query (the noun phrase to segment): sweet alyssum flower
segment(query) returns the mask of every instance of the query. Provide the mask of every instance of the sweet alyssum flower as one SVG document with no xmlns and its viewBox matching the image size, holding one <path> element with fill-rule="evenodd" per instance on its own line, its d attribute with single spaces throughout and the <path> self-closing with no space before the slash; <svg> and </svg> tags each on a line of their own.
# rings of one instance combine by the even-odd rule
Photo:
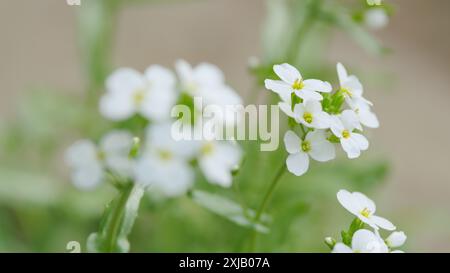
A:
<svg viewBox="0 0 450 273">
<path fill-rule="evenodd" d="M 337 63 L 337 70 L 340 86 L 340 92 L 344 95 L 346 102 L 350 105 L 354 100 L 358 99 L 365 100 L 367 104 L 371 105 L 372 103 L 364 98 L 363 97 L 363 87 L 361 83 L 358 78 L 354 75 L 349 75 L 346 69 L 341 63 Z"/>
<path fill-rule="evenodd" d="M 171 124 L 169 123 L 151 125 L 147 130 L 146 144 L 143 154 L 137 160 L 134 170 L 135 181 L 145 186 L 149 186 L 152 191 L 167 197 L 179 196 L 184 194 L 192 187 L 194 180 L 194 172 L 189 162 L 190 159 L 193 155 L 193 150 L 191 145 L 182 140 L 176 142 L 171 135 Z"/>
<path fill-rule="evenodd" d="M 65 157 L 67 163 L 72 169 L 71 179 L 75 186 L 81 189 L 91 189 L 99 185 L 103 181 L 106 170 L 123 177 L 130 177 L 132 170 L 132 162 L 129 157 L 129 153 L 133 144 L 133 138 L 131 134 L 125 131 L 112 131 L 102 138 L 98 147 L 91 140 L 80 140 L 70 146 L 66 152 Z"/>
<path fill-rule="evenodd" d="M 340 141 L 341 145 L 343 149 L 347 154 L 348 158 L 356 158 L 360 156 L 361 152 L 368 149 L 369 143 L 365 136 L 359 133 L 354 132 L 355 129 L 362 130 L 359 120 L 355 112 L 351 110 L 344 110 L 340 115 L 336 116 L 332 116 L 330 120 L 330 128 L 332 132 Z"/>
<path fill-rule="evenodd" d="M 337 194 L 337 198 L 340 204 L 346 209 L 357 217 L 363 222 L 367 224 L 376 230 L 380 228 L 388 230 L 395 230 L 396 228 L 390 221 L 382 217 L 375 215 L 376 210 L 376 206 L 374 202 L 363 194 L 359 192 L 355 192 L 351 193 L 345 190 L 340 190 Z"/>
<path fill-rule="evenodd" d="M 296 104 L 293 111 L 290 110 L 291 107 L 286 103 L 282 102 L 279 103 L 279 107 L 289 116 L 293 118 L 299 123 L 311 128 L 322 129 L 326 129 L 330 127 L 330 115 L 322 110 L 321 102 L 313 100 L 309 100 L 302 103 Z"/>
<path fill-rule="evenodd" d="M 176 70 L 179 77 L 179 87 L 181 91 L 193 97 L 201 97 L 203 101 L 207 106 L 212 104 L 222 108 L 224 115 L 221 117 L 230 124 L 236 123 L 237 121 L 232 110 L 225 106 L 242 105 L 242 98 L 236 93 L 236 91 L 225 83 L 225 78 L 221 70 L 217 66 L 207 63 L 198 64 L 196 67 L 192 67 L 190 64 L 183 60 L 178 60 L 175 65 Z"/>
<path fill-rule="evenodd" d="M 333 247 L 332 253 L 388 253 L 389 249 L 380 237 L 376 234 L 368 230 L 364 229 L 359 229 L 354 233 L 352 238 L 351 247 L 348 246 L 343 243 L 338 243 Z"/>
<path fill-rule="evenodd" d="M 276 93 L 281 97 L 283 101 L 289 100 L 293 92 L 299 97 L 305 100 L 322 100 L 323 98 L 320 92 L 328 93 L 332 91 L 331 85 L 327 82 L 315 79 L 308 79 L 304 80 L 300 72 L 296 68 L 289 64 L 285 63 L 278 65 L 273 66 L 274 71 L 281 80 L 275 80 L 265 79 L 265 87 L 270 90 L 274 91 Z"/>
<path fill-rule="evenodd" d="M 143 75 L 135 70 L 128 68 L 122 68 L 117 70 L 107 79 L 106 86 L 107 91 L 100 100 L 100 111 L 104 117 L 115 121 L 119 121 L 127 119 L 138 113 L 150 120 L 160 121 L 169 119 L 171 107 L 175 104 L 177 96 L 175 87 L 176 81 L 172 72 L 164 67 L 157 65 L 153 65 L 148 68 Z"/>
<path fill-rule="evenodd" d="M 335 150 L 334 145 L 329 142 L 326 138 L 324 130 L 315 130 L 308 133 L 303 140 L 296 135 L 293 131 L 287 131 L 284 137 L 284 141 L 287 152 L 288 151 L 289 155 L 286 161 L 287 167 L 290 172 L 298 176 L 302 175 L 309 169 L 309 157 L 310 157 L 317 161 L 323 162 L 331 160 L 335 157 Z"/>
</svg>

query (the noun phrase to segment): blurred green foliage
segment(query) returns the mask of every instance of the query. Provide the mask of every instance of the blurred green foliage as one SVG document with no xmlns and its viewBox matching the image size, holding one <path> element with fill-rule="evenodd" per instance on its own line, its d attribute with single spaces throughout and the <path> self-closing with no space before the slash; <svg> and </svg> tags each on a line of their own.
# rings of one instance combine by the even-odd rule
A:
<svg viewBox="0 0 450 273">
<path fill-rule="evenodd" d="M 62 161 L 64 148 L 73 140 L 79 138 L 97 139 L 113 126 L 133 129 L 134 134 L 140 134 L 145 125 L 139 118 L 123 124 L 112 124 L 100 118 L 96 108 L 105 78 L 112 69 L 110 56 L 113 49 L 115 18 L 126 2 L 117 0 L 85 1 L 79 15 L 79 42 L 86 82 L 85 96 L 78 97 L 50 89 L 34 90 L 20 101 L 16 118 L 0 122 L 0 251 L 61 252 L 66 251 L 66 243 L 74 240 L 82 243 L 82 251 L 86 251 L 86 240 L 92 232 L 97 231 L 103 210 L 116 194 L 116 190 L 108 184 L 92 192 L 80 192 L 70 186 L 66 169 Z M 137 219 L 130 235 L 131 251 L 158 252 L 172 251 L 183 252 L 203 252 L 242 251 L 253 227 L 260 231 L 257 247 L 258 251 L 328 251 L 322 241 L 324 236 L 347 225 L 348 219 L 337 205 L 335 195 L 338 189 L 345 188 L 367 191 L 384 181 L 389 169 L 388 163 L 383 159 L 364 156 L 356 162 L 345 159 L 319 165 L 313 165 L 309 173 L 301 177 L 285 174 L 260 223 L 256 226 L 249 221 L 276 171 L 283 162 L 284 151 L 260 152 L 259 141 L 241 143 L 246 152 L 246 158 L 231 190 L 219 188 L 197 180 L 196 189 L 187 196 L 177 199 L 163 200 L 149 193 L 143 198 Z M 327 75 L 331 70 L 322 58 L 330 32 L 336 27 L 343 29 L 358 43 L 371 53 L 380 54 L 385 50 L 352 17 L 349 6 L 336 1 L 290 0 L 268 0 L 267 19 L 264 25 L 263 40 L 264 51 L 260 65 L 251 69 L 257 83 L 256 92 L 260 92 L 263 78 L 273 78 L 272 64 L 287 61 L 309 68 L 304 73 Z M 131 1 L 146 4 L 153 1 Z"/>
</svg>

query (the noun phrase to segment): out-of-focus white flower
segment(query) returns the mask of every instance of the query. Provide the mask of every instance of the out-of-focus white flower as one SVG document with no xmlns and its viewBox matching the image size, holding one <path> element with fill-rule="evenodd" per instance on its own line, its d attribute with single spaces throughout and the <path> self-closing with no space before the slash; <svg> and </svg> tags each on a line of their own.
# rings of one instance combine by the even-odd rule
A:
<svg viewBox="0 0 450 273">
<path fill-rule="evenodd" d="M 370 5 L 381 5 L 382 0 L 367 0 L 367 3 Z"/>
<path fill-rule="evenodd" d="M 225 78 L 221 70 L 217 66 L 207 63 L 202 63 L 193 68 L 190 64 L 183 60 L 178 60 L 175 65 L 180 81 L 180 85 L 181 91 L 185 92 L 193 97 L 201 97 L 206 105 L 215 105 L 223 108 L 223 112 L 224 114 L 222 118 L 229 124 L 236 124 L 239 120 L 234 116 L 235 112 L 225 106 L 242 105 L 242 98 L 237 93 L 237 92 L 225 83 Z"/>
<path fill-rule="evenodd" d="M 287 131 L 284 137 L 284 141 L 287 152 L 288 151 L 289 155 L 286 161 L 288 170 L 295 175 L 299 176 L 304 174 L 309 169 L 309 156 L 313 158 L 314 160 L 322 162 L 328 161 L 335 158 L 335 148 L 330 142 L 326 140 L 325 133 L 323 130 L 315 130 L 308 133 L 303 141 L 292 131 Z"/>
<path fill-rule="evenodd" d="M 185 194 L 193 184 L 194 180 L 194 172 L 188 161 L 193 155 L 193 150 L 189 143 L 183 140 L 175 141 L 171 135 L 171 125 L 168 123 L 151 125 L 147 130 L 147 145 L 142 155 L 137 161 L 135 167 L 135 176 L 136 182 L 146 186 L 150 186 L 151 190 L 166 197 L 173 197 Z"/>
<path fill-rule="evenodd" d="M 107 170 L 124 177 L 130 177 L 132 169 L 132 162 L 129 158 L 129 153 L 133 144 L 133 139 L 132 135 L 125 131 L 112 131 L 103 137 L 98 148 L 91 140 L 79 140 L 67 149 L 65 156 L 65 160 L 72 170 L 71 179 L 76 187 L 87 190 L 98 186 L 102 181 Z"/>
<path fill-rule="evenodd" d="M 114 72 L 107 80 L 106 85 L 107 91 L 100 100 L 100 111 L 104 117 L 115 121 L 119 121 L 127 119 L 138 113 L 151 120 L 158 121 L 169 119 L 171 107 L 175 104 L 177 95 L 175 87 L 176 81 L 172 72 L 164 67 L 157 65 L 153 65 L 148 68 L 143 75 L 135 70 L 127 68 L 121 68 Z"/>
<path fill-rule="evenodd" d="M 407 238 L 406 234 L 402 231 L 394 231 L 396 232 L 392 232 L 386 240 L 385 239 L 387 245 L 391 248 L 394 248 L 402 246 L 405 242 Z M 400 250 L 396 250 L 397 252 Z"/>
<path fill-rule="evenodd" d="M 322 110 L 322 106 L 320 101 L 309 100 L 302 103 L 296 104 L 293 111 L 291 111 L 291 106 L 286 102 L 280 102 L 279 105 L 280 109 L 284 112 L 289 116 L 293 117 L 297 122 L 301 123 L 306 126 L 311 128 L 322 129 L 326 129 L 330 127 L 330 115 Z"/>
<path fill-rule="evenodd" d="M 354 129 L 363 130 L 359 122 L 359 119 L 355 112 L 351 110 L 345 110 L 338 116 L 332 116 L 330 120 L 330 128 L 334 135 L 340 139 L 340 142 L 343 149 L 351 159 L 359 157 L 362 151 L 367 150 L 369 146 L 368 140 L 361 134 L 353 132 Z"/>
<path fill-rule="evenodd" d="M 348 75 L 347 71 L 341 63 L 337 63 L 337 70 L 340 86 L 340 90 L 344 96 L 346 101 L 350 105 L 354 100 L 358 99 L 366 101 L 367 104 L 372 105 L 372 103 L 364 98 L 363 97 L 363 87 L 361 83 L 358 78 L 354 75 Z"/>
<path fill-rule="evenodd" d="M 208 141 L 205 140 L 200 142 L 198 153 L 198 164 L 209 183 L 219 185 L 223 187 L 230 187 L 232 184 L 232 171 L 238 169 L 242 154 L 240 147 L 234 141 L 218 141 L 214 140 Z"/>
<path fill-rule="evenodd" d="M 281 80 L 275 80 L 265 79 L 265 87 L 268 89 L 273 91 L 279 95 L 284 102 L 290 100 L 291 94 L 294 92 L 299 97 L 305 100 L 322 100 L 323 98 L 319 92 L 330 93 L 332 90 L 330 83 L 315 79 L 310 79 L 304 80 L 301 74 L 296 68 L 289 64 L 285 63 L 278 65 L 274 65 L 273 70 Z"/>
<path fill-rule="evenodd" d="M 359 98 L 353 100 L 348 104 L 351 108 L 356 114 L 358 118 L 360 123 L 367 127 L 372 128 L 378 128 L 379 126 L 379 122 L 377 116 L 371 111 L 371 107 L 366 101 L 366 100 Z"/>
<path fill-rule="evenodd" d="M 359 218 L 363 222 L 367 224 L 376 230 L 380 228 L 388 230 L 395 230 L 396 228 L 391 222 L 384 218 L 374 215 L 376 210 L 376 206 L 374 202 L 363 194 L 359 192 L 355 192 L 351 193 L 345 190 L 340 190 L 337 194 L 337 198 L 341 205 L 350 212 Z"/>
<path fill-rule="evenodd" d="M 387 253 L 389 252 L 388 248 L 381 238 L 377 235 L 369 230 L 363 229 L 359 229 L 354 233 L 352 238 L 351 247 L 348 246 L 342 243 L 338 243 L 333 247 L 332 253 Z"/>
<path fill-rule="evenodd" d="M 389 21 L 389 17 L 386 13 L 385 9 L 381 8 L 370 8 L 365 12 L 364 17 L 364 24 L 371 29 L 377 30 L 386 27 Z"/>
</svg>

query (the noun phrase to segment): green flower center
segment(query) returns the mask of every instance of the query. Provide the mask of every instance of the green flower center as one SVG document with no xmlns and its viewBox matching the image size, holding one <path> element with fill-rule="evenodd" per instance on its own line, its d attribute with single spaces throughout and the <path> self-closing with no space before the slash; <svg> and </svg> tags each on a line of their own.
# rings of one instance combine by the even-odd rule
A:
<svg viewBox="0 0 450 273">
<path fill-rule="evenodd" d="M 301 90 L 304 86 L 303 80 L 301 79 L 296 79 L 292 85 L 292 88 L 296 90 Z"/>
<path fill-rule="evenodd" d="M 342 135 L 343 138 L 348 139 L 350 136 L 350 132 L 347 130 L 343 130 Z"/>
<path fill-rule="evenodd" d="M 370 216 L 371 212 L 368 208 L 364 208 L 360 213 L 361 215 L 367 218 Z"/>
<path fill-rule="evenodd" d="M 166 161 L 170 160 L 173 156 L 173 155 L 170 151 L 164 150 L 160 150 L 158 153 L 160 158 L 165 161 Z"/>
<path fill-rule="evenodd" d="M 340 90 L 341 92 L 351 98 L 353 95 L 350 91 L 346 88 L 341 87 Z"/>
<path fill-rule="evenodd" d="M 303 117 L 305 121 L 305 122 L 310 123 L 312 123 L 313 119 L 313 115 L 311 113 L 307 112 L 306 111 L 303 115 Z"/>
<path fill-rule="evenodd" d="M 106 157 L 106 156 L 105 152 L 101 151 L 98 151 L 97 154 L 97 159 L 100 161 L 104 161 Z"/>
<path fill-rule="evenodd" d="M 303 141 L 301 144 L 301 148 L 304 152 L 308 152 L 311 151 L 311 143 L 308 141 Z"/>
<path fill-rule="evenodd" d="M 206 155 L 208 155 L 212 153 L 214 149 L 214 147 L 212 143 L 206 143 L 206 144 L 202 146 L 201 150 L 201 154 Z"/>
<path fill-rule="evenodd" d="M 133 101 L 135 105 L 139 106 L 144 101 L 145 97 L 145 91 L 143 89 L 139 89 L 138 91 L 137 89 L 133 96 Z"/>
</svg>

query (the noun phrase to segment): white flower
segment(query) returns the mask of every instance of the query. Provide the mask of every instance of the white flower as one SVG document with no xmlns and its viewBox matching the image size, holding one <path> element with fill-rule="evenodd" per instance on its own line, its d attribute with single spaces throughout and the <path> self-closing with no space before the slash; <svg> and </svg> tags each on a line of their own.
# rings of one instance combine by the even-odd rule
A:
<svg viewBox="0 0 450 273">
<path fill-rule="evenodd" d="M 287 167 L 290 172 L 298 176 L 302 175 L 309 169 L 309 157 L 312 157 L 314 160 L 322 162 L 328 161 L 335 158 L 335 148 L 330 142 L 326 140 L 325 133 L 323 130 L 314 130 L 306 135 L 305 139 L 301 140 L 293 131 L 287 131 L 284 137 L 284 141 L 287 152 L 288 151 L 289 155 L 286 161 Z"/>
<path fill-rule="evenodd" d="M 381 238 L 377 235 L 369 230 L 363 229 L 358 229 L 353 235 L 351 244 L 351 248 L 343 243 L 338 243 L 333 247 L 332 253 L 387 253 L 389 252 L 388 248 Z"/>
<path fill-rule="evenodd" d="M 229 106 L 242 105 L 242 100 L 235 90 L 225 84 L 225 79 L 223 73 L 217 66 L 207 63 L 201 63 L 194 68 L 190 64 L 183 60 L 178 60 L 175 65 L 177 73 L 180 79 L 180 85 L 181 91 L 185 92 L 193 97 L 201 97 L 206 105 L 214 105 L 223 107 L 224 114 L 223 119 L 230 123 L 234 122 L 234 123 L 238 122 L 234 115 L 234 111 L 224 106 Z"/>
<path fill-rule="evenodd" d="M 382 0 L 367 0 L 367 3 L 370 5 L 381 5 Z"/>
<path fill-rule="evenodd" d="M 67 163 L 72 169 L 71 180 L 77 188 L 88 190 L 97 186 L 102 182 L 106 169 L 121 176 L 127 177 L 131 176 L 132 166 L 132 162 L 129 158 L 129 153 L 133 144 L 133 139 L 132 135 L 124 131 L 113 131 L 104 136 L 100 142 L 99 148 L 89 140 L 80 140 L 69 147 L 65 155 L 65 159 Z"/>
<path fill-rule="evenodd" d="M 210 183 L 219 185 L 223 187 L 230 187 L 232 184 L 232 171 L 236 169 L 240 162 L 242 153 L 240 147 L 235 143 L 231 141 L 218 141 L 214 140 L 208 141 L 200 141 L 199 149 L 198 162 L 199 166 L 206 178 Z"/>
<path fill-rule="evenodd" d="M 175 104 L 176 100 L 175 77 L 171 71 L 158 65 L 153 65 L 148 68 L 143 75 L 133 69 L 125 68 L 117 69 L 107 80 L 106 85 L 107 91 L 100 100 L 100 112 L 107 118 L 115 121 L 119 121 L 127 119 L 138 113 L 151 120 L 161 121 L 169 118 L 171 107 Z"/>
<path fill-rule="evenodd" d="M 370 8 L 365 12 L 364 17 L 364 22 L 366 26 L 370 28 L 375 30 L 383 28 L 388 25 L 389 19 L 389 18 L 386 12 L 383 8 Z"/>
<path fill-rule="evenodd" d="M 193 155 L 192 147 L 185 140 L 175 141 L 171 134 L 171 125 L 168 123 L 151 125 L 147 130 L 147 145 L 143 154 L 136 162 L 135 171 L 135 176 L 136 182 L 145 186 L 150 186 L 151 190 L 166 197 L 173 197 L 185 194 L 191 187 L 194 181 L 194 173 L 188 161 Z"/>
<path fill-rule="evenodd" d="M 337 70 L 340 86 L 340 90 L 343 94 L 347 103 L 350 105 L 354 99 L 361 99 L 366 101 L 369 105 L 373 105 L 371 102 L 362 97 L 363 93 L 363 87 L 361 83 L 358 78 L 354 75 L 348 75 L 347 71 L 341 63 L 337 63 Z"/>
<path fill-rule="evenodd" d="M 334 135 L 340 139 L 340 142 L 343 149 L 347 154 L 348 157 L 352 159 L 360 156 L 361 151 L 367 150 L 369 146 L 368 140 L 361 134 L 353 132 L 355 129 L 362 130 L 359 120 L 355 112 L 351 110 L 345 110 L 338 116 L 331 116 L 330 128 Z"/>
<path fill-rule="evenodd" d="M 315 79 L 310 79 L 304 80 L 298 70 L 290 64 L 285 63 L 283 64 L 273 66 L 274 71 L 278 76 L 282 80 L 265 80 L 265 87 L 268 89 L 273 91 L 279 95 L 284 102 L 290 100 L 291 94 L 294 92 L 299 97 L 305 100 L 322 100 L 323 98 L 319 92 L 323 92 L 328 93 L 332 91 L 330 83 Z"/>
<path fill-rule="evenodd" d="M 379 126 L 379 122 L 377 116 L 371 111 L 371 107 L 370 106 L 365 99 L 357 98 L 348 103 L 351 108 L 356 114 L 358 118 L 360 123 L 367 127 L 372 128 L 378 128 Z"/>
<path fill-rule="evenodd" d="M 393 231 L 385 241 L 389 247 L 394 248 L 402 246 L 405 242 L 407 238 L 407 237 L 403 231 L 395 231 L 394 233 Z M 398 250 L 397 251 L 398 253 Z"/>
<path fill-rule="evenodd" d="M 351 193 L 345 190 L 340 190 L 337 194 L 337 198 L 341 205 L 350 212 L 359 218 L 363 222 L 367 224 L 376 230 L 380 228 L 388 230 L 395 230 L 396 228 L 391 222 L 384 218 L 374 215 L 376 210 L 376 206 L 374 202 L 363 194 L 358 192 Z"/>
<path fill-rule="evenodd" d="M 278 107 L 288 115 L 294 118 L 297 122 L 301 123 L 306 126 L 312 128 L 321 129 L 325 129 L 329 128 L 330 124 L 330 117 L 328 113 L 322 111 L 322 104 L 318 101 L 313 100 L 309 100 L 302 103 L 296 104 L 292 112 L 289 104 L 285 102 L 280 102 Z"/>
</svg>

